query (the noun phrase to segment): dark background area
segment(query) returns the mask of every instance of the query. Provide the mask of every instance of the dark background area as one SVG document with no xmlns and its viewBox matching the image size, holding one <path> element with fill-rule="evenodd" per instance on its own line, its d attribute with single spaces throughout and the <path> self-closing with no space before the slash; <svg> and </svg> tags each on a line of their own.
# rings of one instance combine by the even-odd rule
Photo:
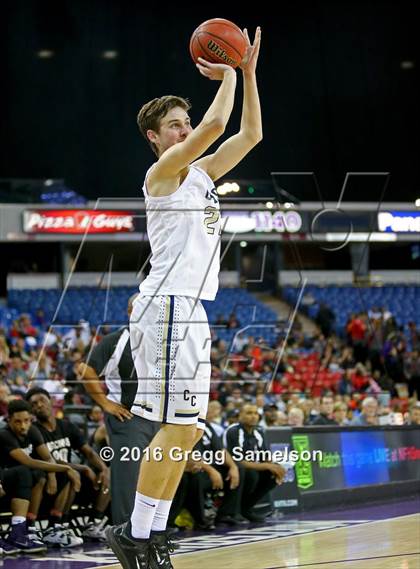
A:
<svg viewBox="0 0 420 569">
<path fill-rule="evenodd" d="M 221 16 L 250 29 L 252 36 L 258 23 L 263 33 L 258 73 L 264 123 L 264 140 L 228 177 L 270 179 L 270 171 L 315 171 L 325 199 L 337 200 L 346 172 L 391 171 L 391 178 L 385 200 L 414 200 L 420 192 L 417 165 L 419 153 L 418 114 L 418 23 L 413 2 L 282 2 L 275 8 L 235 8 L 231 5 L 193 9 L 178 3 L 170 8 L 155 3 L 153 9 L 144 3 L 120 1 L 46 1 L 19 1 L 3 5 L 2 53 L 6 61 L 0 93 L 2 109 L 0 177 L 64 178 L 69 186 L 91 199 L 102 196 L 137 196 L 145 171 L 155 158 L 137 130 L 136 116 L 141 104 L 156 96 L 173 93 L 191 98 L 193 125 L 198 123 L 213 97 L 218 86 L 202 77 L 195 68 L 188 51 L 189 36 L 204 19 Z M 369 179 L 350 188 L 343 198 L 347 201 L 379 200 L 380 189 Z M 235 132 L 240 122 L 241 83 L 227 135 Z M 41 60 L 36 53 L 43 49 L 53 50 L 55 56 Z M 101 56 L 106 49 L 118 51 L 118 57 L 109 61 Z M 318 199 L 314 188 L 301 198 Z M 414 68 L 402 69 L 402 61 L 414 61 Z"/>
</svg>

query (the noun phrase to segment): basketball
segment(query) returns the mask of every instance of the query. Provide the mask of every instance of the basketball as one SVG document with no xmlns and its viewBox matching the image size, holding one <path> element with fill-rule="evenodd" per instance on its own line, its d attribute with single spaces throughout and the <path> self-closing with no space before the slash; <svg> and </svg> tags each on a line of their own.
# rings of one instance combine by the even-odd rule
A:
<svg viewBox="0 0 420 569">
<path fill-rule="evenodd" d="M 218 18 L 214 18 L 204 22 L 196 28 L 191 37 L 190 44 L 190 52 L 192 58 L 196 64 L 199 56 L 206 60 L 213 63 L 223 63 L 235 68 L 240 64 L 245 54 L 247 45 L 246 39 L 240 28 L 229 20 Z"/>
</svg>

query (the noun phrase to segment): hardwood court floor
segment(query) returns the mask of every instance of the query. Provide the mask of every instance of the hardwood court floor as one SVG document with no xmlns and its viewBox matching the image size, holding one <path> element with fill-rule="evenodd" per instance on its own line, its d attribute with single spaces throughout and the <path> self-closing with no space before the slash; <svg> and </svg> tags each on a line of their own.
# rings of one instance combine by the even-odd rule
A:
<svg viewBox="0 0 420 569">
<path fill-rule="evenodd" d="M 294 568 L 325 569 L 420 569 L 420 513 L 395 518 L 324 530 L 244 544 L 214 548 L 206 551 L 180 554 L 173 557 L 174 569 L 290 569 Z M 120 565 L 104 565 L 108 569 L 118 569 Z"/>
<path fill-rule="evenodd" d="M 391 569 L 420 569 L 420 513 L 387 520 L 364 523 L 359 525 L 316 532 L 298 536 L 287 537 L 238 546 L 234 546 L 198 553 L 186 554 L 174 557 L 174 569 L 273 569 L 303 567 L 310 569 Z"/>
</svg>

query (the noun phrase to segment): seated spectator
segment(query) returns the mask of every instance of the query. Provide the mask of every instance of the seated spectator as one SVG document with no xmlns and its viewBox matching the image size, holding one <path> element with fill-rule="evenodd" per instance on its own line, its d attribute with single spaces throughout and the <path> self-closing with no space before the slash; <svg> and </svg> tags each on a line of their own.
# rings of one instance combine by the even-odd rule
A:
<svg viewBox="0 0 420 569">
<path fill-rule="evenodd" d="M 279 412 L 277 406 L 274 404 L 266 404 L 263 408 L 263 416 L 259 424 L 260 428 L 266 429 L 267 427 L 278 426 L 279 424 Z"/>
<path fill-rule="evenodd" d="M 30 314 L 21 314 L 18 320 L 18 328 L 20 333 L 20 337 L 23 338 L 29 337 L 36 338 L 38 335 L 38 330 L 32 325 L 31 318 Z"/>
<path fill-rule="evenodd" d="M 24 368 L 24 362 L 19 356 L 13 355 L 10 360 L 10 368 L 8 372 L 7 381 L 10 387 L 12 393 L 20 394 L 21 395 L 26 392 L 29 381 L 29 377 L 27 373 Z"/>
<path fill-rule="evenodd" d="M 350 421 L 347 418 L 347 406 L 345 403 L 341 402 L 337 402 L 334 404 L 333 411 L 333 417 L 337 424 L 341 426 L 344 426 L 349 425 Z"/>
<path fill-rule="evenodd" d="M 408 417 L 406 421 L 406 424 L 415 425 L 420 425 L 420 402 L 417 402 L 411 406 Z"/>
<path fill-rule="evenodd" d="M 355 370 L 351 376 L 352 385 L 355 391 L 360 392 L 367 390 L 369 386 L 369 382 L 370 378 L 368 373 L 365 367 L 362 363 L 358 363 L 355 368 Z"/>
<path fill-rule="evenodd" d="M 304 424 L 304 412 L 298 407 L 292 407 L 289 409 L 288 416 L 288 425 L 292 427 L 302 427 Z"/>
<path fill-rule="evenodd" d="M 333 397 L 329 395 L 326 395 L 321 398 L 320 412 L 318 416 L 313 420 L 311 424 L 319 426 L 320 425 L 336 425 L 338 424 L 334 418 L 333 414 L 334 402 Z"/>
<path fill-rule="evenodd" d="M 52 370 L 52 366 L 50 358 L 48 358 L 46 354 L 38 355 L 36 351 L 34 360 L 29 363 L 28 368 L 28 374 L 31 380 L 33 386 L 43 387 L 43 383 L 49 378 Z"/>
<path fill-rule="evenodd" d="M 376 399 L 372 397 L 366 397 L 361 404 L 361 411 L 359 415 L 353 418 L 350 424 L 353 426 L 374 426 L 379 424 L 378 411 L 378 403 Z"/>
<path fill-rule="evenodd" d="M 0 417 L 2 418 L 7 417 L 8 413 L 8 407 L 9 403 L 11 400 L 11 394 L 9 386 L 6 383 L 2 382 L 0 384 Z"/>
<path fill-rule="evenodd" d="M 338 393 L 341 395 L 351 395 L 354 390 L 353 384 L 352 381 L 352 370 L 350 369 L 346 369 L 340 380 L 338 384 Z"/>
<path fill-rule="evenodd" d="M 240 323 L 235 313 L 231 313 L 228 320 L 227 324 L 227 328 L 231 329 L 234 328 L 238 328 L 240 327 Z"/>
<path fill-rule="evenodd" d="M 87 428 L 88 438 L 90 439 L 93 434 L 104 422 L 104 416 L 102 408 L 98 405 L 94 405 L 91 409 L 87 416 L 88 423 L 87 424 Z"/>
<path fill-rule="evenodd" d="M 412 397 L 415 393 L 418 399 L 420 399 L 420 354 L 418 350 L 413 350 L 411 354 L 407 354 L 404 359 L 404 372 L 406 379 L 407 377 L 409 396 Z"/>
<path fill-rule="evenodd" d="M 207 415 L 207 420 L 218 436 L 222 436 L 224 429 L 222 425 L 222 406 L 219 401 L 214 400 L 209 402 L 208 406 Z"/>
<path fill-rule="evenodd" d="M 241 411 L 237 408 L 227 411 L 226 414 L 225 427 L 227 427 L 238 422 L 240 412 Z"/>
<path fill-rule="evenodd" d="M 242 333 L 236 335 L 234 341 L 232 349 L 233 353 L 234 352 L 240 353 L 245 347 L 248 343 L 248 337 L 246 336 Z"/>
<path fill-rule="evenodd" d="M 8 346 L 7 343 L 5 336 L 1 335 L 0 336 L 0 364 L 7 365 L 9 362 L 10 351 Z"/>
</svg>

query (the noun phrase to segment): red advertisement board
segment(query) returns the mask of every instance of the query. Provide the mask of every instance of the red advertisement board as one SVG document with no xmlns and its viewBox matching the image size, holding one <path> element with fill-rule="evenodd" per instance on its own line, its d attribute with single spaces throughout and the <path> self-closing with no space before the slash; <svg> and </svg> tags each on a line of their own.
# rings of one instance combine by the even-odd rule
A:
<svg viewBox="0 0 420 569">
<path fill-rule="evenodd" d="M 134 220 L 135 214 L 129 211 L 101 210 L 81 210 L 61 209 L 59 210 L 26 210 L 23 214 L 23 230 L 25 233 L 60 234 L 74 234 L 123 233 L 135 231 Z"/>
</svg>

